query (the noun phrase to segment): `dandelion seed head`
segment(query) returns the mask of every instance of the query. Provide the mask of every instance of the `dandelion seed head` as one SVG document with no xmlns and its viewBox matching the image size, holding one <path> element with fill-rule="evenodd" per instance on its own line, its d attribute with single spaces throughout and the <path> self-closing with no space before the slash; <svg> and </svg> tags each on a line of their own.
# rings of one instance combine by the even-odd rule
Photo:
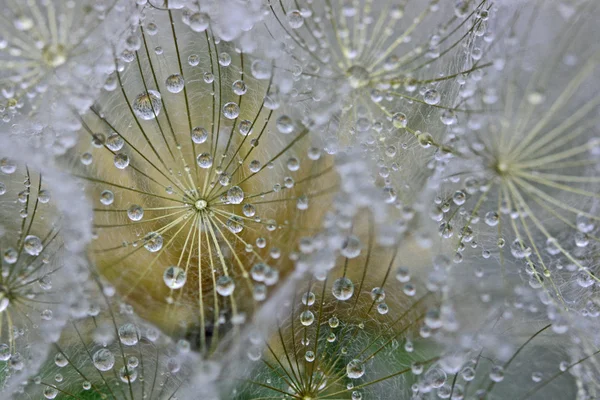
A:
<svg viewBox="0 0 600 400">
<path fill-rule="evenodd" d="M 592 114 L 598 105 L 596 95 L 586 87 L 598 69 L 597 54 L 589 49 L 590 57 L 573 65 L 566 63 L 566 55 L 572 51 L 566 44 L 569 40 L 575 47 L 586 42 L 586 20 L 583 14 L 577 13 L 572 15 L 557 38 L 558 44 L 552 47 L 538 43 L 536 37 L 526 43 L 537 48 L 547 47 L 548 60 L 546 69 L 530 69 L 532 54 L 514 59 L 501 71 L 492 73 L 506 84 L 498 91 L 504 99 L 503 109 L 491 111 L 498 103 L 489 104 L 490 110 L 470 118 L 451 140 L 456 151 L 453 157 L 437 160 L 434 167 L 438 176 L 429 182 L 437 191 L 431 203 L 429 217 L 439 224 L 438 233 L 447 243 L 455 263 L 460 263 L 466 257 L 481 255 L 499 258 L 502 263 L 506 256 L 519 260 L 520 270 L 531 287 L 544 289 L 560 304 L 565 305 L 563 279 L 555 265 L 570 264 L 572 281 L 590 285 L 597 280 L 594 270 L 579 258 L 580 249 L 587 247 L 595 235 L 579 231 L 577 218 L 585 231 L 588 227 L 584 219 L 592 216 L 596 201 L 597 180 L 594 176 L 598 161 L 592 150 L 597 142 L 595 129 L 587 129 L 593 119 Z M 593 5 L 582 5 L 579 11 L 595 12 Z M 580 21 L 580 29 L 574 31 L 570 28 L 575 21 Z M 534 17 L 540 8 L 525 8 Z M 507 48 L 515 48 L 512 40 L 506 40 Z M 553 86 L 546 85 L 552 79 Z"/>
<path fill-rule="evenodd" d="M 2 204 L 0 238 L 0 368 L 2 375 L 0 391 L 8 397 L 22 381 L 33 375 L 44 361 L 52 341 L 57 340 L 75 301 L 85 304 L 76 282 L 83 278 L 82 271 L 84 266 L 80 257 L 85 240 L 85 234 L 78 239 L 75 234 L 85 230 L 85 224 L 79 227 L 72 225 L 72 214 L 61 213 L 65 204 L 65 191 L 69 193 L 70 181 L 63 179 L 63 188 L 56 187 L 57 172 L 47 165 L 42 174 L 34 157 L 30 158 L 31 164 L 26 164 L 18 155 L 28 153 L 16 151 L 19 145 L 2 141 L 3 154 L 11 153 L 10 157 L 0 157 L 0 181 L 2 185 L 0 200 Z"/>
<path fill-rule="evenodd" d="M 232 354 L 225 370 L 241 378 L 234 383 L 223 382 L 221 391 L 225 397 L 239 398 L 267 396 L 280 394 L 303 399 L 316 399 L 334 397 L 358 399 L 371 397 L 388 398 L 383 388 L 394 389 L 394 398 L 409 398 L 412 384 L 418 383 L 420 370 L 434 362 L 426 344 L 432 330 L 438 330 L 432 310 L 428 322 L 433 328 L 426 327 L 423 317 L 428 306 L 435 305 L 435 296 L 430 294 L 413 278 L 421 296 L 414 297 L 404 294 L 400 289 L 404 283 L 392 278 L 390 271 L 396 268 L 400 255 L 410 253 L 410 246 L 402 246 L 397 249 L 376 244 L 374 232 L 355 235 L 353 240 L 365 243 L 360 255 L 341 253 L 331 269 L 324 273 L 301 275 L 281 295 L 275 315 L 263 315 L 274 322 L 274 327 L 260 319 Z M 358 226 L 372 218 L 366 210 L 353 221 Z M 354 289 L 341 297 L 338 286 L 342 281 Z"/>
<path fill-rule="evenodd" d="M 269 81 L 256 78 L 256 60 L 216 34 L 212 17 L 208 19 L 208 27 L 200 32 L 191 25 L 185 8 L 174 7 L 164 10 L 155 4 L 145 7 L 143 22 L 127 41 L 136 51 L 126 50 L 118 56 L 116 70 L 111 77 L 117 84 L 106 89 L 80 121 L 78 153 L 84 158 L 64 157 L 64 163 L 83 180 L 95 207 L 95 239 L 89 254 L 101 273 L 114 285 L 117 292 L 135 306 L 141 315 L 176 336 L 185 337 L 205 354 L 215 352 L 221 338 L 232 329 L 237 330 L 284 277 L 293 270 L 293 244 L 302 232 L 318 228 L 310 225 L 313 217 L 322 214 L 337 186 L 337 178 L 330 157 L 307 158 L 311 143 L 307 128 L 289 115 L 286 108 L 272 103 Z M 257 264 L 266 266 L 258 280 L 250 273 Z M 158 305 L 150 308 L 139 306 L 148 303 Z"/>
<path fill-rule="evenodd" d="M 122 1 L 111 0 L 98 2 L 52 1 L 30 1 L 4 4 L 2 10 L 5 29 L 0 48 L 0 58 L 3 67 L 0 76 L 0 85 L 3 99 L 2 120 L 6 123 L 12 120 L 25 124 L 29 122 L 24 116 L 34 116 L 44 125 L 52 125 L 56 114 L 69 114 L 71 108 L 83 112 L 93 100 L 107 74 L 111 72 L 111 47 L 118 43 L 119 35 L 127 29 L 129 21 L 121 17 L 129 14 L 131 6 Z"/>
</svg>

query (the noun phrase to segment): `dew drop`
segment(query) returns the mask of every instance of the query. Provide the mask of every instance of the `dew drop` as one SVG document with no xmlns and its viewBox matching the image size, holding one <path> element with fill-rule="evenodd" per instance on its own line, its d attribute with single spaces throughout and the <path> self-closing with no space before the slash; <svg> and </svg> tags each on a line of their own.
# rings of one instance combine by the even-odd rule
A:
<svg viewBox="0 0 600 400">
<path fill-rule="evenodd" d="M 233 92 L 237 95 L 244 95 L 247 91 L 247 87 L 244 81 L 242 80 L 237 80 L 233 82 L 232 87 Z"/>
<path fill-rule="evenodd" d="M 285 115 L 282 115 L 277 119 L 276 124 L 278 131 L 283 134 L 288 134 L 292 133 L 294 129 L 294 125 L 292 120 L 289 116 Z"/>
<path fill-rule="evenodd" d="M 160 92 L 152 90 L 148 90 L 148 93 L 143 93 L 137 96 L 133 103 L 132 107 L 135 114 L 140 118 L 144 120 L 150 120 L 155 118 L 159 115 L 162 108 L 162 102 Z"/>
<path fill-rule="evenodd" d="M 114 201 L 114 195 L 112 191 L 108 190 L 105 190 L 101 192 L 100 197 L 100 202 L 104 205 L 111 205 Z"/>
<path fill-rule="evenodd" d="M 343 256 L 350 259 L 358 257 L 361 251 L 361 243 L 358 237 L 354 235 L 350 235 L 345 239 L 343 243 L 340 251 Z"/>
<path fill-rule="evenodd" d="M 337 278 L 334 282 L 332 286 L 332 292 L 335 298 L 339 300 L 343 301 L 347 300 L 352 297 L 354 290 L 354 286 L 352 282 L 349 278 L 345 277 Z"/>
<path fill-rule="evenodd" d="M 207 14 L 201 13 L 193 13 L 189 18 L 189 25 L 192 30 L 196 32 L 203 32 L 208 28 L 209 24 L 209 17 Z"/>
<path fill-rule="evenodd" d="M 26 252 L 31 255 L 36 256 L 37 256 L 42 252 L 43 248 L 42 242 L 39 237 L 33 235 L 29 235 L 25 238 L 23 247 L 25 251 Z"/>
<path fill-rule="evenodd" d="M 115 362 L 115 358 L 113 354 L 110 350 L 104 348 L 97 351 L 92 357 L 94 366 L 100 371 L 104 372 L 112 369 Z"/>
<path fill-rule="evenodd" d="M 208 132 L 205 128 L 201 127 L 196 127 L 192 129 L 191 136 L 193 142 L 197 144 L 200 144 L 205 143 L 208 137 Z"/>
<path fill-rule="evenodd" d="M 433 89 L 429 89 L 424 93 L 423 98 L 425 102 L 426 103 L 430 105 L 436 105 L 440 103 L 441 97 L 440 93 L 437 90 Z"/>
<path fill-rule="evenodd" d="M 244 193 L 242 189 L 238 186 L 232 186 L 227 192 L 227 196 L 229 203 L 234 204 L 240 204 L 244 199 Z"/>
<path fill-rule="evenodd" d="M 168 91 L 172 93 L 180 93 L 184 88 L 184 78 L 179 74 L 172 74 L 166 78 L 165 84 Z"/>
<path fill-rule="evenodd" d="M 218 294 L 225 297 L 226 296 L 230 296 L 233 292 L 235 288 L 235 283 L 231 277 L 227 276 L 222 276 L 217 279 L 216 286 L 216 290 Z"/>
<path fill-rule="evenodd" d="M 266 80 L 270 78 L 272 73 L 272 67 L 270 62 L 263 60 L 255 60 L 251 66 L 251 72 L 254 78 L 261 80 Z"/>
<path fill-rule="evenodd" d="M 130 162 L 129 158 L 126 154 L 120 153 L 119 153 L 114 156 L 114 165 L 119 169 L 124 169 L 128 166 Z"/>
<path fill-rule="evenodd" d="M 310 310 L 306 310 L 300 314 L 300 321 L 303 326 L 309 326 L 313 323 L 315 318 L 314 315 Z"/>
<path fill-rule="evenodd" d="M 136 345 L 138 343 L 139 333 L 137 329 L 134 324 L 130 323 L 126 323 L 118 329 L 118 333 L 120 341 L 125 345 L 130 346 Z"/>
<path fill-rule="evenodd" d="M 300 11 L 296 10 L 290 10 L 287 14 L 287 20 L 289 24 L 292 29 L 298 29 L 303 26 L 304 22 L 304 19 Z"/>
<path fill-rule="evenodd" d="M 232 120 L 238 117 L 240 112 L 240 109 L 237 103 L 233 102 L 229 102 L 224 105 L 222 110 L 225 117 Z"/>
<path fill-rule="evenodd" d="M 186 274 L 184 270 L 176 266 L 171 266 L 166 268 L 163 275 L 163 279 L 167 287 L 171 289 L 179 289 L 183 287 L 186 281 Z"/>
<path fill-rule="evenodd" d="M 209 168 L 213 165 L 213 160 L 212 156 L 208 153 L 203 153 L 197 156 L 197 163 L 199 167 L 204 168 Z"/>
<path fill-rule="evenodd" d="M 117 152 L 115 151 L 120 151 L 124 145 L 124 141 L 122 137 L 119 135 L 115 133 L 113 133 L 107 138 L 105 143 L 106 147 L 112 151 Z"/>
<path fill-rule="evenodd" d="M 144 246 L 148 251 L 152 252 L 156 252 L 160 250 L 162 248 L 163 244 L 163 238 L 159 233 L 153 232 L 151 232 L 146 235 L 144 239 L 145 241 Z"/>
<path fill-rule="evenodd" d="M 144 212 L 143 208 L 141 206 L 137 205 L 133 204 L 135 205 L 130 206 L 128 210 L 127 209 L 127 214 L 130 220 L 135 221 L 139 221 L 143 218 Z"/>
<path fill-rule="evenodd" d="M 362 377 L 365 373 L 366 369 L 364 363 L 357 359 L 354 359 L 348 363 L 346 367 L 346 371 L 348 378 L 353 379 L 358 379 Z"/>
<path fill-rule="evenodd" d="M 399 112 L 392 115 L 392 123 L 394 127 L 399 129 L 401 128 L 405 128 L 407 125 L 408 120 L 405 114 Z"/>
<path fill-rule="evenodd" d="M 17 163 L 12 160 L 8 158 L 4 158 L 0 159 L 0 171 L 6 174 L 11 174 L 15 172 L 17 168 Z"/>
</svg>

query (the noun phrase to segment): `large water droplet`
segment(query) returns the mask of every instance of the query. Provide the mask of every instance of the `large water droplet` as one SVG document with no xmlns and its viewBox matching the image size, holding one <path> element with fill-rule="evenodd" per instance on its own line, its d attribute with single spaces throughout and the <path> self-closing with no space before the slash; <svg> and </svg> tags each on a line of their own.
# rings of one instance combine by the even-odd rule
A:
<svg viewBox="0 0 600 400">
<path fill-rule="evenodd" d="M 127 209 L 127 214 L 130 220 L 135 221 L 139 221 L 143 218 L 144 212 L 143 208 L 141 206 L 137 205 L 133 204 L 135 205 L 130 206 L 128 210 Z"/>
<path fill-rule="evenodd" d="M 149 89 L 147 93 L 143 93 L 137 96 L 133 103 L 132 107 L 136 116 L 144 120 L 150 120 L 155 118 L 159 115 L 162 108 L 161 96 L 159 92 Z"/>
<path fill-rule="evenodd" d="M 341 277 L 334 282 L 332 286 L 332 292 L 335 298 L 339 300 L 343 301 L 347 300 L 352 297 L 354 290 L 354 286 L 352 282 L 349 278 L 345 277 Z"/>
<path fill-rule="evenodd" d="M 186 274 L 184 270 L 178 267 L 174 266 L 169 266 L 165 271 L 163 275 L 163 279 L 168 288 L 175 289 L 179 289 L 183 287 L 186 281 Z"/>
<path fill-rule="evenodd" d="M 43 246 L 41 241 L 39 237 L 33 235 L 29 235 L 25 237 L 24 246 L 24 250 L 29 254 L 35 256 L 39 255 L 42 251 L 43 250 Z"/>
<path fill-rule="evenodd" d="M 166 87 L 169 92 L 173 93 L 177 93 L 181 92 L 184 88 L 184 78 L 179 74 L 173 74 L 169 76 L 168 76 L 165 82 Z"/>
<path fill-rule="evenodd" d="M 227 276 L 223 276 L 219 277 L 216 283 L 216 292 L 222 296 L 230 296 L 233 292 L 235 288 L 235 283 L 231 277 Z"/>
<path fill-rule="evenodd" d="M 234 204 L 239 204 L 243 201 L 244 197 L 244 193 L 242 189 L 238 186 L 232 186 L 227 192 L 227 196 L 229 203 Z"/>
<path fill-rule="evenodd" d="M 348 363 L 346 369 L 346 371 L 348 378 L 353 379 L 357 379 L 361 378 L 364 374 L 366 370 L 364 363 L 357 359 L 354 359 Z"/>
<path fill-rule="evenodd" d="M 97 351 L 92 357 L 94 366 L 100 371 L 104 371 L 103 372 L 111 370 L 115 362 L 115 358 L 113 354 L 110 350 L 104 348 Z"/>
<path fill-rule="evenodd" d="M 300 11 L 296 10 L 289 10 L 287 14 L 287 20 L 289 24 L 292 29 L 297 29 L 303 26 L 304 22 L 304 19 Z"/>
</svg>

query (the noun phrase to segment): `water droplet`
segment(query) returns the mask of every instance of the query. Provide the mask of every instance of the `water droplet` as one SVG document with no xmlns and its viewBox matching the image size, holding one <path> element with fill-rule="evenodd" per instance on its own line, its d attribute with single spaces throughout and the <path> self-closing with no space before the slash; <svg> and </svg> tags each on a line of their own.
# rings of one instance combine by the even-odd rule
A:
<svg viewBox="0 0 600 400">
<path fill-rule="evenodd" d="M 6 174 L 11 174 L 15 172 L 17 168 L 17 163 L 12 160 L 8 158 L 4 158 L 0 159 L 0 171 Z"/>
<path fill-rule="evenodd" d="M 349 278 L 345 277 L 337 278 L 334 282 L 332 286 L 332 292 L 335 298 L 339 300 L 343 301 L 347 300 L 352 297 L 354 290 L 354 286 L 352 282 Z"/>
<path fill-rule="evenodd" d="M 193 13 L 189 18 L 189 25 L 192 30 L 196 32 L 204 32 L 208 28 L 209 24 L 209 16 L 204 13 Z"/>
<path fill-rule="evenodd" d="M 50 192 L 47 190 L 40 190 L 38 194 L 38 198 L 39 202 L 45 204 L 49 202 L 51 198 Z"/>
<path fill-rule="evenodd" d="M 498 213 L 494 212 L 495 211 L 491 211 L 487 213 L 486 214 L 484 220 L 487 225 L 492 227 L 497 225 L 499 222 L 500 217 L 499 217 Z"/>
<path fill-rule="evenodd" d="M 143 208 L 141 206 L 137 205 L 133 204 L 135 205 L 130 206 L 128 210 L 127 209 L 127 214 L 130 220 L 135 221 L 139 221 L 143 218 L 144 212 Z"/>
<path fill-rule="evenodd" d="M 227 276 L 222 276 L 217 279 L 216 286 L 216 290 L 219 295 L 224 296 L 230 296 L 233 292 L 235 288 L 235 283 L 231 277 Z"/>
<path fill-rule="evenodd" d="M 263 60 L 254 60 L 251 66 L 251 72 L 253 77 L 260 80 L 265 80 L 270 79 L 272 72 L 272 67 L 270 62 Z"/>
<path fill-rule="evenodd" d="M 433 138 L 431 134 L 426 132 L 417 132 L 417 139 L 420 145 L 424 148 L 428 148 L 434 143 Z"/>
<path fill-rule="evenodd" d="M 200 57 L 198 55 L 194 54 L 193 54 L 188 57 L 188 64 L 191 66 L 196 66 L 198 65 L 200 61 Z"/>
<path fill-rule="evenodd" d="M 304 19 L 300 11 L 296 10 L 289 10 L 287 14 L 287 20 L 289 24 L 292 29 L 298 29 L 303 26 L 304 22 Z"/>
<path fill-rule="evenodd" d="M 89 165 L 92 163 L 93 159 L 92 153 L 86 152 L 81 155 L 80 160 L 83 165 Z"/>
<path fill-rule="evenodd" d="M 228 228 L 231 232 L 235 234 L 240 233 L 243 229 L 243 219 L 237 216 L 233 216 L 228 219 L 228 220 L 226 224 Z"/>
<path fill-rule="evenodd" d="M 136 116 L 144 120 L 150 120 L 156 118 L 159 114 L 162 108 L 161 96 L 159 92 L 149 89 L 147 93 L 143 93 L 137 96 L 133 103 L 132 107 Z"/>
<path fill-rule="evenodd" d="M 354 235 L 350 235 L 345 239 L 343 243 L 340 251 L 343 256 L 350 259 L 358 257 L 361 251 L 361 243 L 358 237 Z"/>
<path fill-rule="evenodd" d="M 43 248 L 42 242 L 39 237 L 38 237 L 34 235 L 27 235 L 24 241 L 24 250 L 29 254 L 35 256 L 37 256 L 42 252 Z"/>
<path fill-rule="evenodd" d="M 43 394 L 46 399 L 55 399 L 58 395 L 59 392 L 58 391 L 55 387 L 51 386 L 46 386 L 44 389 Z"/>
<path fill-rule="evenodd" d="M 307 310 L 300 314 L 300 321 L 303 326 L 309 326 L 313 323 L 315 318 L 313 313 L 311 311 Z"/>
<path fill-rule="evenodd" d="M 227 192 L 227 196 L 229 203 L 234 204 L 239 204 L 243 201 L 244 197 L 244 193 L 242 189 L 238 186 L 232 186 Z"/>
<path fill-rule="evenodd" d="M 224 52 L 223 52 L 219 54 L 218 62 L 219 61 L 220 66 L 226 67 L 230 65 L 232 60 L 230 55 L 228 53 Z"/>
<path fill-rule="evenodd" d="M 127 323 L 123 325 L 118 329 L 119 338 L 122 344 L 129 346 L 137 345 L 140 336 L 138 331 L 135 325 L 131 323 Z"/>
<path fill-rule="evenodd" d="M 130 161 L 128 156 L 127 155 L 122 153 L 119 153 L 114 156 L 114 165 L 119 169 L 124 169 L 128 166 Z"/>
<path fill-rule="evenodd" d="M 186 274 L 184 270 L 176 266 L 171 266 L 166 268 L 163 275 L 163 279 L 166 285 L 171 289 L 179 289 L 183 287 L 186 281 Z"/>
<path fill-rule="evenodd" d="M 163 238 L 159 233 L 153 232 L 151 232 L 146 235 L 144 239 L 145 241 L 144 246 L 148 251 L 152 252 L 156 252 L 160 250 L 162 248 L 163 244 Z"/>
<path fill-rule="evenodd" d="M 233 92 L 237 95 L 244 95 L 247 91 L 247 87 L 244 81 L 242 80 L 237 80 L 233 82 L 232 87 Z"/>
<path fill-rule="evenodd" d="M 179 74 L 172 74 L 166 78 L 165 84 L 168 91 L 172 93 L 177 93 L 181 92 L 184 88 L 184 78 Z"/>
<path fill-rule="evenodd" d="M 245 204 L 243 207 L 243 212 L 244 216 L 249 217 L 253 217 L 256 213 L 256 208 L 251 204 Z"/>
<path fill-rule="evenodd" d="M 68 361 L 64 354 L 62 353 L 57 353 L 54 358 L 55 364 L 56 365 L 60 368 L 62 368 L 68 365 Z"/>
<path fill-rule="evenodd" d="M 276 124 L 278 131 L 283 134 L 288 134 L 292 133 L 294 129 L 294 125 L 292 120 L 289 116 L 285 115 L 282 115 L 277 119 Z"/>
<path fill-rule="evenodd" d="M 381 303 L 377 305 L 377 310 L 379 314 L 384 315 L 388 313 L 389 309 L 388 305 L 385 303 Z"/>
<path fill-rule="evenodd" d="M 433 89 L 429 89 L 424 93 L 423 97 L 425 102 L 430 105 L 436 105 L 440 103 L 441 97 L 440 93 L 437 90 Z"/>
<path fill-rule="evenodd" d="M 239 122 L 239 132 L 242 136 L 246 136 L 252 133 L 252 122 L 248 120 L 243 120 Z"/>
<path fill-rule="evenodd" d="M 499 366 L 493 366 L 489 375 L 490 379 L 495 382 L 501 382 L 504 378 L 504 371 L 503 367 Z"/>
<path fill-rule="evenodd" d="M 399 112 L 392 115 L 392 123 L 394 127 L 399 129 L 404 128 L 407 126 L 407 122 L 408 122 L 406 115 L 402 113 Z"/>
<path fill-rule="evenodd" d="M 112 151 L 120 151 L 124 145 L 124 141 L 122 137 L 119 135 L 115 133 L 113 133 L 107 138 L 105 143 L 106 147 Z"/>
<path fill-rule="evenodd" d="M 225 117 L 229 119 L 234 119 L 238 117 L 240 112 L 240 109 L 237 103 L 233 102 L 229 102 L 224 105 L 222 110 Z"/>
<path fill-rule="evenodd" d="M 305 360 L 308 362 L 313 362 L 315 360 L 315 356 L 314 352 L 309 350 L 305 354 Z"/>
<path fill-rule="evenodd" d="M 114 199 L 114 195 L 112 191 L 108 190 L 105 190 L 101 192 L 100 197 L 100 202 L 104 205 L 109 205 L 113 203 Z"/>
<path fill-rule="evenodd" d="M 304 305 L 311 306 L 314 304 L 315 300 L 315 296 L 313 292 L 307 292 L 302 295 L 302 302 Z"/>
<path fill-rule="evenodd" d="M 358 379 L 362 377 L 365 373 L 366 369 L 364 363 L 357 359 L 354 359 L 348 363 L 346 367 L 346 371 L 348 378 L 353 379 Z"/>
<path fill-rule="evenodd" d="M 404 267 L 399 267 L 396 272 L 396 276 L 397 280 L 403 283 L 405 283 L 409 281 L 410 279 L 410 273 L 408 269 Z"/>
<path fill-rule="evenodd" d="M 94 366 L 100 371 L 104 372 L 111 370 L 115 362 L 115 358 L 113 354 L 110 350 L 104 348 L 97 351 L 92 357 Z"/>
<path fill-rule="evenodd" d="M 466 201 L 466 195 L 463 191 L 457 190 L 453 195 L 453 202 L 457 205 L 463 205 Z"/>
<path fill-rule="evenodd" d="M 213 165 L 213 160 L 212 156 L 208 153 L 203 153 L 197 156 L 197 164 L 202 168 L 209 168 Z"/>
<path fill-rule="evenodd" d="M 208 132 L 205 128 L 201 127 L 196 127 L 192 129 L 191 136 L 193 142 L 197 144 L 200 144 L 205 143 L 208 137 Z"/>
<path fill-rule="evenodd" d="M 378 303 L 383 302 L 385 298 L 385 291 L 384 289 L 379 287 L 376 287 L 371 290 L 371 297 L 373 300 L 374 301 Z"/>
<path fill-rule="evenodd" d="M 136 381 L 138 374 L 137 369 L 131 368 L 125 366 L 120 368 L 119 373 L 119 377 L 122 382 L 127 383 L 131 383 L 135 381 Z"/>
<path fill-rule="evenodd" d="M 359 65 L 353 65 L 347 70 L 346 75 L 348 76 L 348 80 L 350 85 L 353 89 L 357 89 L 362 87 L 368 84 L 370 79 L 370 75 L 367 69 Z"/>
</svg>

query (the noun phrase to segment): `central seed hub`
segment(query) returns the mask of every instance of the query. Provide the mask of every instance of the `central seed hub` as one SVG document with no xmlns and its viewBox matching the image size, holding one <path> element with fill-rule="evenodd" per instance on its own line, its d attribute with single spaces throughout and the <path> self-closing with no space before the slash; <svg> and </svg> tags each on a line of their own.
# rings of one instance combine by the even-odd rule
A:
<svg viewBox="0 0 600 400">
<path fill-rule="evenodd" d="M 195 208 L 199 211 L 204 210 L 208 205 L 207 201 L 203 199 L 200 199 L 195 202 Z"/>
</svg>

